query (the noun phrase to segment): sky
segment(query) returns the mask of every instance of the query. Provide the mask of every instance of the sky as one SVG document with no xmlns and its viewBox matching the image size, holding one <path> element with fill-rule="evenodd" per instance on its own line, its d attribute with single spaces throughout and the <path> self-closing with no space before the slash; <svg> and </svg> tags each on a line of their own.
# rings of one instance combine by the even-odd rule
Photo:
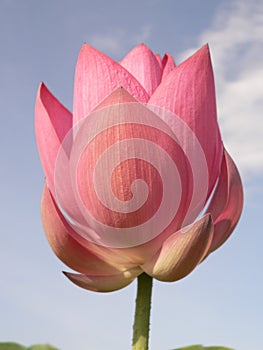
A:
<svg viewBox="0 0 263 350">
<path fill-rule="evenodd" d="M 262 347 L 263 305 L 263 257 L 262 250 L 263 240 L 261 228 L 263 184 L 263 90 L 262 86 L 263 72 L 263 3 L 256 0 L 225 1 L 205 0 L 139 0 L 129 1 L 45 0 L 0 0 L 0 48 L 1 164 L 0 179 L 1 193 L 0 296 L 0 341 L 15 341 L 28 346 L 37 343 L 50 343 L 62 350 L 112 349 L 121 350 L 130 348 L 136 283 L 116 292 L 104 294 L 85 291 L 70 283 L 60 271 L 68 269 L 53 254 L 45 238 L 40 217 L 40 203 L 44 177 L 37 151 L 34 130 L 34 109 L 36 93 L 40 82 L 44 81 L 48 87 L 65 106 L 72 108 L 74 70 L 79 50 L 85 41 L 118 61 L 133 47 L 143 42 L 157 54 L 171 53 L 178 64 L 205 43 L 209 42 L 214 68 L 217 95 L 218 117 L 224 143 L 238 165 L 244 184 L 245 204 L 241 220 L 230 239 L 183 280 L 173 283 L 154 282 L 151 323 L 150 350 L 172 349 L 192 344 L 223 345 L 239 350 L 258 350 Z"/>
</svg>

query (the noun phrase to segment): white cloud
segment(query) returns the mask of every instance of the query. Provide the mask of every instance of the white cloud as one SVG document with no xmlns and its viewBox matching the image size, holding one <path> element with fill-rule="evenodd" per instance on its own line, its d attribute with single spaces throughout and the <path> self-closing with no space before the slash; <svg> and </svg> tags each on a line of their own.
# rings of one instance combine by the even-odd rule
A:
<svg viewBox="0 0 263 350">
<path fill-rule="evenodd" d="M 119 54 L 121 47 L 122 35 L 118 35 L 106 34 L 104 35 L 96 34 L 91 37 L 90 41 L 91 45 L 92 45 L 97 48 L 104 52 L 107 52 L 113 54 Z"/>
<path fill-rule="evenodd" d="M 132 36 L 130 41 L 133 45 L 144 42 L 144 41 L 148 40 L 151 35 L 151 26 L 147 25 L 144 25 L 140 30 L 140 32 Z"/>
<path fill-rule="evenodd" d="M 146 41 L 150 37 L 151 33 L 151 27 L 148 25 L 144 25 L 136 32 L 132 34 L 127 32 L 122 29 L 116 29 L 109 33 L 105 34 L 95 34 L 91 36 L 89 42 L 95 47 L 101 51 L 106 53 L 106 54 L 120 58 L 119 56 L 131 49 L 133 46 L 138 44 L 138 43 Z"/>
<path fill-rule="evenodd" d="M 263 23 L 263 2 L 253 1 L 240 0 L 242 1 L 233 1 L 226 6 L 220 8 L 211 27 L 202 33 L 198 42 L 198 47 L 208 42 L 210 46 L 214 65 L 217 94 L 218 114 L 224 142 L 236 161 L 242 173 L 245 177 L 263 175 L 263 86 L 262 82 L 263 78 L 263 47 L 262 43 Z M 184 53 L 184 57 L 190 53 L 196 49 L 196 48 Z"/>
</svg>

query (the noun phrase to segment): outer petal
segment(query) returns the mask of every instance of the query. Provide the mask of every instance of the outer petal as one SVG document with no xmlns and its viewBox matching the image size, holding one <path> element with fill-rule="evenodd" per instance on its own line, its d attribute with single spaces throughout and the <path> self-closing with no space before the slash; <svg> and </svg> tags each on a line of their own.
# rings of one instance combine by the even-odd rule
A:
<svg viewBox="0 0 263 350">
<path fill-rule="evenodd" d="M 54 218 L 54 228 L 62 226 L 57 231 L 53 228 L 50 232 L 51 238 L 55 233 L 63 230 L 69 234 L 81 245 L 85 247 L 88 251 L 92 251 L 95 255 L 102 256 L 106 262 L 121 270 L 126 270 L 127 268 L 145 263 L 149 259 L 158 251 L 161 246 L 163 241 L 169 232 L 165 232 L 154 239 L 144 244 L 132 248 L 122 249 L 113 249 L 107 248 L 93 244 L 89 241 L 80 236 L 77 232 L 73 231 L 61 213 L 48 191 L 47 191 L 49 199 L 49 206 L 50 213 L 48 214 Z M 80 213 L 78 206 L 75 202 L 70 190 L 71 182 L 69 178 L 64 175 L 60 177 L 63 181 L 63 187 L 66 191 L 62 190 L 61 195 L 64 199 L 59 201 L 61 208 L 61 203 L 64 212 L 68 213 L 70 217 L 77 221 L 82 219 L 79 217 Z M 100 104 L 96 109 L 101 109 L 116 104 L 127 103 L 136 101 L 124 88 L 118 88 Z M 78 269 L 73 267 L 63 260 L 58 251 L 56 254 L 69 266 L 78 271 L 83 272 Z M 187 208 L 187 201 L 185 197 L 185 193 L 184 198 L 185 205 Z M 55 243 L 51 244 L 51 245 L 55 251 Z M 187 173 L 182 178 L 187 179 Z M 62 161 L 65 166 L 64 156 Z M 101 269 L 99 265 L 97 269 Z M 57 239 L 55 236 L 53 239 Z"/>
<path fill-rule="evenodd" d="M 163 81 L 176 66 L 173 57 L 168 53 L 166 53 L 162 59 L 162 63 L 163 71 L 162 79 Z"/>
<path fill-rule="evenodd" d="M 120 248 L 137 247 L 156 238 L 164 232 L 171 234 L 181 227 L 188 210 L 191 199 L 192 181 L 191 170 L 183 152 L 169 127 L 153 113 L 140 103 L 125 104 L 121 103 L 109 108 L 105 108 L 95 112 L 85 119 L 76 136 L 71 155 L 72 183 L 76 185 L 76 196 L 78 200 L 78 206 L 85 217 L 87 225 L 92 231 L 83 230 L 82 234 L 97 243 L 111 247 Z M 121 101 L 130 100 L 130 95 L 123 89 L 118 89 L 103 102 L 109 99 L 111 104 L 114 100 L 114 96 Z M 145 182 L 143 187 L 133 186 L 138 179 Z"/>
<path fill-rule="evenodd" d="M 76 234 L 66 221 L 58 209 L 46 185 L 43 192 L 41 209 L 42 219 L 44 228 L 48 241 L 54 252 L 65 264 L 76 271 L 88 274 L 115 274 L 127 269 L 127 266 L 114 264 L 114 259 L 112 259 L 111 264 L 103 255 L 103 248 L 101 251 L 99 246 L 97 247 L 85 241 L 85 247 L 73 237 L 77 235 Z"/>
<path fill-rule="evenodd" d="M 80 52 L 76 68 L 75 76 L 74 97 L 73 113 L 74 119 L 74 125 L 83 118 L 89 115 L 89 114 L 102 100 L 118 87 L 122 86 L 136 99 L 141 102 L 146 102 L 149 98 L 148 94 L 136 79 L 125 69 L 119 64 L 110 58 L 89 45 L 84 44 Z"/>
<path fill-rule="evenodd" d="M 212 241 L 213 229 L 213 224 L 210 215 L 206 215 L 195 223 L 176 232 L 167 239 L 158 253 L 147 263 L 141 266 L 146 273 L 161 281 L 166 281 L 170 282 L 178 280 L 189 274 L 199 263 L 206 254 Z"/>
<path fill-rule="evenodd" d="M 162 72 L 162 68 L 157 58 L 147 46 L 142 44 L 137 46 L 126 55 L 124 59 L 120 62 L 121 66 L 127 69 L 140 83 L 145 89 L 150 97 L 161 82 Z"/>
<path fill-rule="evenodd" d="M 241 179 L 237 169 L 233 161 L 227 152 L 225 150 L 218 183 L 210 203 L 206 212 L 211 214 L 215 224 L 213 241 L 212 242 L 209 252 L 213 251 L 223 244 L 233 231 L 240 217 L 243 206 L 243 192 Z"/>
<path fill-rule="evenodd" d="M 42 164 L 47 180 L 47 182 L 53 193 L 54 189 L 54 171 L 56 159 L 59 149 L 64 138 L 67 133 L 71 128 L 72 124 L 72 115 L 48 90 L 43 83 L 40 86 L 38 91 L 35 109 L 35 126 L 37 143 Z"/>
<path fill-rule="evenodd" d="M 211 191 L 218 176 L 222 155 L 222 144 L 219 130 L 217 122 L 215 93 L 213 73 L 211 63 L 208 46 L 206 45 L 184 62 L 175 68 L 162 82 L 150 99 L 148 103 L 154 105 L 161 107 L 174 113 L 186 122 L 196 135 L 203 148 L 207 162 L 209 174 L 209 192 Z M 166 121 L 174 130 L 173 120 L 172 118 Z M 189 141 L 187 137 L 184 142 L 185 148 L 189 147 L 188 146 Z"/>
<path fill-rule="evenodd" d="M 142 273 L 142 271 L 139 267 L 137 268 L 130 269 L 120 273 L 111 275 L 103 276 L 92 275 L 76 274 L 65 272 L 64 273 L 72 282 L 82 288 L 93 291 L 100 292 L 111 292 L 125 287 L 133 281 L 136 277 Z"/>
<path fill-rule="evenodd" d="M 163 68 L 162 64 L 162 60 L 160 54 L 155 54 L 155 57 L 158 62 L 161 68 L 162 66 Z"/>
</svg>

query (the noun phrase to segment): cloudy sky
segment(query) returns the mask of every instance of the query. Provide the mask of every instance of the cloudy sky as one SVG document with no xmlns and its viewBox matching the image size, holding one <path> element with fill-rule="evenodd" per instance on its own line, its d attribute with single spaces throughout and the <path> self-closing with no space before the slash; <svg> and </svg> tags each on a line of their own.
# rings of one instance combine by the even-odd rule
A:
<svg viewBox="0 0 263 350">
<path fill-rule="evenodd" d="M 262 248 L 263 242 L 261 225 L 263 185 L 263 90 L 262 86 L 263 72 L 263 3 L 257 0 L 217 1 L 203 0 L 139 0 L 129 1 L 45 0 L 0 0 L 0 52 L 1 156 L 1 220 L 0 269 L 1 273 L 0 292 L 0 341 L 17 341 L 26 345 L 49 342 L 63 350 L 110 349 L 121 350 L 130 348 L 135 292 L 135 283 L 120 291 L 103 295 L 85 291 L 71 284 L 61 273 L 66 267 L 54 256 L 45 239 L 40 219 L 39 208 L 44 177 L 36 149 L 33 118 L 36 92 L 40 81 L 44 81 L 54 94 L 71 110 L 72 105 L 73 75 L 78 52 L 83 42 L 89 43 L 119 61 L 134 45 L 144 42 L 157 53 L 171 52 L 178 64 L 205 43 L 210 43 L 216 82 L 219 121 L 225 145 L 238 164 L 245 187 L 245 206 L 242 218 L 234 234 L 225 245 L 211 256 L 184 280 L 170 284 L 154 282 L 150 350 L 168 349 L 197 343 L 207 345 L 221 344 L 230 346 L 237 350 L 258 350 L 262 347 L 263 305 L 263 261 Z"/>
</svg>

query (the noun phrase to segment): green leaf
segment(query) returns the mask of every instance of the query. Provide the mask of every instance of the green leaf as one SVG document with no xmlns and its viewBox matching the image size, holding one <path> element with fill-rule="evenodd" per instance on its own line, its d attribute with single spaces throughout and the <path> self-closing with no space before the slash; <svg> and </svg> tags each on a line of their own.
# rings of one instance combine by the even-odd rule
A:
<svg viewBox="0 0 263 350">
<path fill-rule="evenodd" d="M 27 350 L 27 348 L 23 346 L 16 343 L 10 342 L 6 342 L 4 343 L 0 343 L 0 350 Z"/>
<path fill-rule="evenodd" d="M 201 345 L 195 345 L 191 346 L 181 348 L 175 349 L 173 350 L 204 350 L 205 348 Z"/>
<path fill-rule="evenodd" d="M 58 349 L 52 346 L 48 345 L 35 345 L 28 347 L 28 348 L 22 345 L 16 343 L 10 342 L 6 342 L 4 343 L 0 343 L 0 350 L 58 350 Z"/>
<path fill-rule="evenodd" d="M 235 350 L 231 348 L 222 347 L 222 346 L 217 347 L 219 346 L 213 346 L 211 347 L 206 347 L 203 349 L 208 350 Z"/>
<path fill-rule="evenodd" d="M 202 345 L 192 345 L 194 346 L 190 346 L 176 349 L 173 350 L 233 350 L 233 349 L 220 346 L 203 347 Z"/>
<path fill-rule="evenodd" d="M 58 350 L 58 349 L 52 346 L 48 345 L 34 345 L 30 347 L 29 346 L 28 350 Z"/>
</svg>

